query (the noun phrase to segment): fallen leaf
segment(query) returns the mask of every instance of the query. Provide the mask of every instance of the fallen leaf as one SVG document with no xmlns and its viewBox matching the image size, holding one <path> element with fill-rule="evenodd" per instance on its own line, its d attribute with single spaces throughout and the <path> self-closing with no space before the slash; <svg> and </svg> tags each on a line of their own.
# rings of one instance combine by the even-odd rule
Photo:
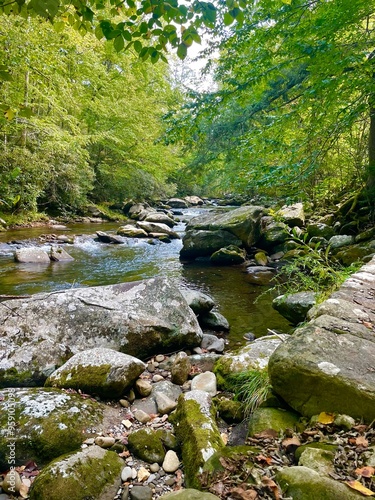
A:
<svg viewBox="0 0 375 500">
<path fill-rule="evenodd" d="M 346 481 L 345 484 L 346 484 L 351 488 L 357 491 L 366 496 L 374 496 L 375 494 L 375 493 L 364 486 L 358 481 L 353 481 L 355 480 L 351 481 Z"/>
<path fill-rule="evenodd" d="M 375 473 L 375 471 L 374 467 L 368 466 L 364 466 L 366 467 L 358 468 L 354 472 L 358 475 L 368 478 L 372 477 Z"/>
<path fill-rule="evenodd" d="M 318 417 L 318 422 L 325 425 L 330 424 L 334 422 L 334 414 L 331 413 L 321 412 Z"/>
<path fill-rule="evenodd" d="M 30 487 L 23 483 L 22 483 L 19 489 L 19 495 L 23 498 L 28 498 L 29 488 Z"/>
<path fill-rule="evenodd" d="M 272 429 L 267 429 L 255 435 L 256 438 L 269 438 L 273 439 L 278 437 L 278 432 Z"/>
<path fill-rule="evenodd" d="M 277 484 L 271 479 L 266 476 L 265 476 L 263 477 L 262 478 L 262 482 L 264 486 L 271 490 L 274 496 L 275 500 L 280 500 L 281 498 L 279 488 Z"/>
<path fill-rule="evenodd" d="M 255 457 L 255 458 L 257 461 L 263 463 L 261 462 L 268 464 L 269 466 L 272 462 L 273 461 L 271 457 L 267 457 L 261 454 Z"/>
<path fill-rule="evenodd" d="M 118 453 L 118 456 L 124 458 L 124 457 L 128 457 L 130 456 L 130 452 L 127 450 L 124 451 L 120 453 Z"/>
<path fill-rule="evenodd" d="M 355 430 L 361 433 L 366 432 L 368 430 L 368 426 L 364 424 L 359 424 L 354 427 Z"/>
<path fill-rule="evenodd" d="M 301 444 L 300 440 L 296 437 L 290 437 L 292 438 L 287 438 L 282 441 L 282 445 L 287 451 L 291 451 L 295 448 L 299 447 Z"/>
<path fill-rule="evenodd" d="M 234 500 L 255 500 L 259 497 L 256 491 L 252 489 L 250 490 L 245 490 L 241 488 L 237 487 L 238 488 L 232 488 L 230 491 L 230 497 Z"/>
<path fill-rule="evenodd" d="M 368 447 L 368 440 L 363 436 L 358 436 L 355 441 L 355 444 L 358 446 L 364 447 L 364 448 Z"/>
<path fill-rule="evenodd" d="M 373 326 L 372 323 L 366 321 L 362 321 L 362 323 L 365 327 L 370 328 L 374 327 Z"/>
</svg>

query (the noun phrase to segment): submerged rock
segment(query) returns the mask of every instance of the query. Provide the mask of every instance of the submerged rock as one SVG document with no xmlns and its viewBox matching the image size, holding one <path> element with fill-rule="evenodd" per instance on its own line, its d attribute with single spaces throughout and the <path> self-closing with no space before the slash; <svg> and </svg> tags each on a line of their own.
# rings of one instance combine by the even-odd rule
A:
<svg viewBox="0 0 375 500">
<path fill-rule="evenodd" d="M 231 245 L 220 249 L 212 254 L 210 258 L 211 263 L 218 265 L 238 265 L 244 263 L 246 259 L 246 255 L 245 251 L 234 245 Z"/>
<path fill-rule="evenodd" d="M 294 325 L 305 321 L 308 311 L 316 304 L 316 294 L 313 292 L 299 292 L 294 294 L 282 295 L 275 298 L 272 303 L 272 307 L 280 313 L 284 317 Z"/>
</svg>

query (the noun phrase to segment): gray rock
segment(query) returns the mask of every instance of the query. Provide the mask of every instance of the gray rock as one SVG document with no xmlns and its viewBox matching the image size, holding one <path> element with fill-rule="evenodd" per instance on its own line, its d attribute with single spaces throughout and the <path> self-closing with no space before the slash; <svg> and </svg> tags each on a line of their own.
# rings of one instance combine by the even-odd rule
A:
<svg viewBox="0 0 375 500">
<path fill-rule="evenodd" d="M 224 230 L 194 230 L 187 230 L 183 239 L 183 247 L 180 252 L 180 257 L 183 259 L 191 259 L 193 260 L 198 257 L 208 257 L 221 248 L 231 245 L 239 246 L 243 243 L 239 238 L 228 231 Z"/>
<path fill-rule="evenodd" d="M 268 285 L 273 278 L 274 278 L 276 274 L 276 270 L 274 268 L 266 266 L 250 266 L 246 268 L 247 275 L 246 279 L 249 283 L 259 285 Z"/>
<path fill-rule="evenodd" d="M 152 212 L 148 214 L 144 220 L 147 222 L 154 222 L 164 224 L 171 228 L 175 225 L 176 225 L 176 221 L 175 221 L 170 217 L 167 215 L 163 213 L 157 212 Z"/>
<path fill-rule="evenodd" d="M 137 486 L 137 485 L 130 489 L 130 496 L 131 500 L 152 500 L 152 490 L 147 486 Z"/>
<path fill-rule="evenodd" d="M 229 331 L 230 327 L 229 323 L 225 317 L 221 314 L 216 311 L 210 311 L 207 313 L 203 314 L 198 318 L 200 325 L 204 328 L 213 330 L 218 331 Z"/>
<path fill-rule="evenodd" d="M 15 261 L 21 263 L 49 264 L 51 262 L 48 253 L 40 248 L 20 248 L 15 251 Z"/>
<path fill-rule="evenodd" d="M 136 357 L 144 357 L 164 351 L 172 351 L 201 345 L 202 333 L 195 315 L 189 307 L 177 288 L 165 278 L 155 278 L 149 280 L 99 287 L 72 289 L 60 292 L 33 295 L 29 298 L 12 300 L 12 309 L 0 308 L 0 322 L 1 326 L 0 349 L 5 353 L 0 362 L 0 375 L 4 383 L 18 385 L 42 385 L 47 377 L 46 372 L 52 368 L 63 364 L 72 354 L 98 346 L 118 350 Z"/>
<path fill-rule="evenodd" d="M 220 498 L 208 492 L 204 492 L 195 489 L 189 488 L 190 489 L 185 489 L 163 495 L 161 498 L 167 500 L 217 500 Z"/>
<path fill-rule="evenodd" d="M 316 294 L 313 292 L 299 292 L 294 294 L 282 295 L 275 298 L 272 303 L 272 307 L 280 313 L 284 317 L 294 325 L 305 321 L 308 311 L 316 304 Z"/>
<path fill-rule="evenodd" d="M 116 453 L 105 450 L 97 446 L 92 446 L 86 449 L 67 456 L 62 457 L 49 464 L 34 480 L 30 493 L 30 500 L 38 500 L 42 499 L 55 500 L 71 500 L 73 499 L 82 500 L 86 498 L 101 500 L 112 500 L 116 495 L 121 482 L 120 477 L 121 470 L 123 466 L 123 461 Z"/>
<path fill-rule="evenodd" d="M 155 394 L 155 399 L 158 411 L 162 415 L 171 413 L 177 406 L 177 402 L 171 399 L 163 393 L 160 392 Z"/>
<path fill-rule="evenodd" d="M 207 392 L 212 397 L 217 394 L 217 383 L 215 374 L 209 371 L 196 375 L 193 379 L 191 385 L 191 391 L 197 390 Z"/>
<path fill-rule="evenodd" d="M 335 234 L 335 230 L 330 226 L 326 224 L 317 222 L 319 223 L 308 224 L 306 228 L 309 236 L 311 238 L 315 236 L 322 237 L 328 240 Z"/>
<path fill-rule="evenodd" d="M 273 219 L 265 218 L 264 217 L 265 223 L 264 227 L 262 231 L 262 236 L 259 242 L 259 246 L 268 250 L 273 249 L 274 247 L 283 243 L 290 238 L 290 230 L 286 224 L 281 222 L 275 222 Z"/>
<path fill-rule="evenodd" d="M 142 229 L 148 233 L 160 233 L 168 235 L 171 239 L 179 239 L 179 235 L 169 227 L 165 224 L 153 222 L 139 221 L 141 222 L 137 222 L 137 227 L 141 228 Z"/>
<path fill-rule="evenodd" d="M 14 437 L 15 443 L 16 465 L 20 465 L 29 460 L 36 460 L 40 466 L 63 454 L 68 453 L 80 447 L 84 440 L 104 429 L 104 417 L 114 418 L 117 412 L 91 399 L 83 399 L 79 394 L 67 393 L 57 389 L 19 388 L 15 389 L 6 389 L 2 391 L 3 398 L 0 402 L 0 469 L 5 471 L 9 467 L 7 451 L 9 423 L 7 419 L 9 412 L 9 408 L 14 408 L 15 415 L 17 415 L 17 429 Z"/>
<path fill-rule="evenodd" d="M 137 391 L 141 397 L 146 397 L 150 395 L 152 391 L 152 385 L 148 380 L 142 379 L 138 379 L 135 384 L 135 387 Z"/>
<path fill-rule="evenodd" d="M 331 250 L 333 250 L 347 246 L 348 246 L 354 243 L 354 236 L 350 235 L 335 235 L 330 238 L 328 243 L 329 243 Z"/>
<path fill-rule="evenodd" d="M 285 223 L 290 227 L 298 226 L 299 227 L 303 227 L 305 223 L 305 216 L 302 202 L 291 205 L 282 207 L 278 212 L 278 213 L 282 218 Z"/>
<path fill-rule="evenodd" d="M 50 252 L 50 260 L 59 262 L 63 262 L 74 261 L 74 258 L 67 253 L 63 248 L 59 247 L 53 247 L 52 245 Z"/>
<path fill-rule="evenodd" d="M 180 465 L 180 461 L 175 451 L 171 450 L 168 450 L 165 456 L 162 466 L 165 472 L 170 473 L 174 473 L 178 469 Z"/>
<path fill-rule="evenodd" d="M 188 205 L 187 201 L 184 200 L 179 198 L 171 198 L 167 201 L 167 205 L 168 205 L 173 208 L 188 208 Z"/>
<path fill-rule="evenodd" d="M 132 356 L 115 351 L 111 349 L 101 348 L 96 348 L 78 353 L 71 358 L 62 366 L 51 374 L 47 380 L 45 385 L 48 387 L 71 388 L 91 394 L 95 394 L 107 399 L 112 399 L 121 397 L 126 390 L 131 387 L 134 382 L 138 377 L 146 368 L 146 364 Z"/>
<path fill-rule="evenodd" d="M 128 481 L 131 479 L 132 479 L 133 474 L 133 470 L 131 467 L 127 466 L 125 467 L 124 467 L 121 473 L 121 480 L 124 482 Z"/>
<path fill-rule="evenodd" d="M 225 345 L 224 339 L 218 337 L 214 335 L 208 334 L 204 334 L 202 339 L 201 348 L 206 350 L 210 352 L 214 352 L 221 353 L 224 351 Z"/>
<path fill-rule="evenodd" d="M 192 195 L 194 196 L 185 196 L 185 201 L 190 205 L 196 206 L 199 205 L 203 205 L 204 203 L 204 202 L 200 197 L 196 196 Z"/>
<path fill-rule="evenodd" d="M 98 238 L 100 242 L 106 243 L 119 244 L 123 244 L 123 240 L 118 237 L 115 235 L 111 235 L 106 233 L 102 231 L 97 231 L 96 233 Z"/>
<path fill-rule="evenodd" d="M 234 245 L 230 245 L 220 249 L 213 253 L 210 258 L 211 263 L 215 265 L 236 265 L 243 264 L 246 259 L 246 255 L 245 251 Z"/>
<path fill-rule="evenodd" d="M 133 238 L 141 238 L 148 237 L 148 233 L 144 230 L 129 224 L 119 228 L 116 233 L 122 236 Z"/>
<path fill-rule="evenodd" d="M 138 409 L 134 411 L 134 418 L 139 422 L 145 424 L 151 420 L 151 418 L 149 414 L 144 411 L 140 409 Z"/>
<path fill-rule="evenodd" d="M 183 296 L 188 304 L 193 310 L 196 315 L 208 312 L 215 306 L 213 299 L 208 295 L 196 290 L 191 289 L 181 288 L 180 291 Z"/>
</svg>

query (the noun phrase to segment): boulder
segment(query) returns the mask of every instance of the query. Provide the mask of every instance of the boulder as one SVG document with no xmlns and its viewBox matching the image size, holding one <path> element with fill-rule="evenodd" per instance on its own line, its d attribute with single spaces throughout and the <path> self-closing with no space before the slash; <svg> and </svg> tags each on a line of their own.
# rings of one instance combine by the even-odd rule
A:
<svg viewBox="0 0 375 500">
<path fill-rule="evenodd" d="M 94 445 L 83 450 L 57 459 L 47 466 L 34 480 L 30 493 L 30 500 L 39 500 L 43 499 L 54 500 L 85 500 L 89 498 L 93 500 L 112 500 L 116 495 L 121 483 L 121 471 L 123 467 L 123 460 L 114 452 L 106 450 Z"/>
<path fill-rule="evenodd" d="M 200 197 L 196 196 L 185 196 L 185 201 L 190 205 L 196 206 L 199 205 L 203 205 L 204 203 L 204 202 Z"/>
<path fill-rule="evenodd" d="M 246 255 L 245 251 L 234 245 L 231 245 L 220 249 L 212 254 L 210 258 L 211 263 L 215 265 L 238 265 L 244 263 L 246 259 Z"/>
<path fill-rule="evenodd" d="M 176 422 L 175 428 L 177 437 L 181 445 L 185 476 L 185 482 L 188 488 L 200 488 L 201 486 L 199 475 L 202 472 L 204 463 L 217 451 L 221 449 L 224 445 L 218 428 L 215 420 L 214 409 L 211 398 L 207 392 L 195 390 L 187 393 L 180 396 L 173 421 Z"/>
<path fill-rule="evenodd" d="M 307 313 L 316 303 L 316 294 L 313 292 L 300 292 L 286 295 L 282 295 L 275 298 L 272 303 L 272 307 L 280 313 L 284 317 L 294 325 L 305 321 Z"/>
<path fill-rule="evenodd" d="M 147 222 L 151 222 L 164 224 L 171 228 L 175 225 L 176 225 L 176 220 L 175 222 L 172 218 L 165 214 L 160 212 L 152 212 L 148 214 L 144 220 Z"/>
<path fill-rule="evenodd" d="M 180 238 L 178 234 L 165 224 L 154 222 L 139 221 L 138 223 L 137 221 L 137 227 L 142 229 L 148 233 L 152 233 L 165 234 L 169 236 L 170 238 L 174 239 L 178 239 Z"/>
<path fill-rule="evenodd" d="M 94 428 L 98 432 L 103 427 L 102 422 L 104 417 L 113 413 L 113 410 L 91 399 L 85 398 L 78 394 L 64 392 L 58 389 L 19 388 L 3 390 L 0 402 L 0 470 L 6 470 L 9 466 L 7 446 L 12 438 L 15 443 L 14 449 L 16 465 L 20 465 L 30 460 L 36 460 L 40 466 L 63 454 L 78 449 L 84 440 L 92 435 L 90 429 Z M 15 416 L 16 428 L 12 429 L 9 424 L 8 415 Z"/>
<path fill-rule="evenodd" d="M 74 354 L 98 346 L 117 350 L 139 358 L 144 358 L 156 353 L 167 352 L 199 346 L 202 338 L 202 333 L 195 315 L 186 302 L 177 288 L 164 278 L 154 278 L 149 280 L 99 287 L 72 289 L 53 293 L 37 294 L 29 298 L 12 300 L 12 308 L 0 308 L 0 320 L 1 328 L 0 347 L 4 354 L 0 362 L 0 385 L 43 385 L 46 379 L 56 367 L 60 366 Z"/>
<path fill-rule="evenodd" d="M 188 203 L 184 199 L 176 198 L 171 198 L 167 201 L 167 205 L 173 208 L 188 208 Z"/>
<path fill-rule="evenodd" d="M 50 258 L 47 252 L 44 249 L 31 247 L 29 248 L 21 248 L 16 250 L 14 257 L 16 262 L 23 263 L 46 264 L 50 264 Z"/>
<path fill-rule="evenodd" d="M 354 236 L 350 235 L 333 235 L 329 240 L 330 249 L 332 250 L 336 250 L 336 249 L 348 246 L 354 243 Z"/>
<path fill-rule="evenodd" d="M 229 376 L 234 373 L 238 373 L 250 370 L 261 370 L 267 367 L 270 356 L 277 348 L 288 336 L 286 335 L 281 335 L 280 337 L 272 336 L 262 337 L 257 339 L 250 344 L 244 347 L 236 354 L 225 354 L 216 362 L 214 370 L 215 374 L 216 374 L 219 387 L 226 388 Z"/>
<path fill-rule="evenodd" d="M 134 431 L 128 435 L 128 446 L 131 452 L 138 458 L 150 464 L 155 463 L 162 464 L 165 457 L 165 450 L 160 436 L 153 430 L 149 428 L 145 428 Z"/>
<path fill-rule="evenodd" d="M 115 235 L 111 235 L 105 232 L 101 231 L 96 231 L 96 235 L 97 235 L 99 241 L 105 243 L 119 244 L 123 244 L 123 240 L 117 236 Z"/>
<path fill-rule="evenodd" d="M 213 231 L 205 230 L 187 230 L 183 239 L 183 247 L 180 252 L 180 257 L 183 259 L 194 259 L 198 257 L 207 257 L 212 255 L 213 253 L 221 248 L 231 245 L 237 246 L 242 244 L 242 241 L 237 237 L 228 231 L 224 230 L 217 230 Z"/>
<path fill-rule="evenodd" d="M 184 288 L 181 288 L 180 291 L 183 296 L 191 309 L 192 309 L 196 315 L 202 314 L 210 311 L 215 305 L 213 299 L 208 295 L 196 290 Z"/>
<path fill-rule="evenodd" d="M 276 431 L 278 433 L 284 433 L 288 429 L 294 430 L 300 417 L 301 416 L 293 412 L 276 408 L 266 408 L 258 408 L 252 413 L 249 424 L 249 435 L 253 436 L 269 429 Z"/>
<path fill-rule="evenodd" d="M 255 285 L 268 285 L 273 278 L 274 278 L 276 274 L 276 270 L 274 268 L 266 266 L 249 266 L 246 270 L 247 275 L 246 280 L 248 282 Z"/>
<path fill-rule="evenodd" d="M 216 311 L 209 311 L 209 312 L 201 315 L 198 319 L 200 324 L 203 328 L 218 331 L 229 331 L 230 327 L 229 323 L 225 317 L 220 313 Z"/>
<path fill-rule="evenodd" d="M 333 236 L 335 235 L 335 231 L 334 228 L 326 224 L 318 222 L 319 223 L 312 223 L 307 225 L 306 229 L 308 234 L 310 238 L 315 237 L 322 237 L 328 240 Z"/>
<path fill-rule="evenodd" d="M 363 243 L 357 244 L 342 248 L 334 255 L 340 262 L 346 266 L 348 266 L 357 261 L 361 261 L 365 262 L 371 259 L 375 254 L 375 239 L 368 241 Z"/>
<path fill-rule="evenodd" d="M 268 217 L 265 220 L 265 224 L 262 230 L 262 236 L 259 241 L 258 245 L 263 248 L 270 250 L 284 242 L 290 238 L 290 230 L 286 224 L 282 222 L 275 222 L 271 217 L 270 221 Z"/>
<path fill-rule="evenodd" d="M 192 219 L 187 226 L 187 231 L 193 230 L 200 231 L 209 231 L 213 232 L 222 231 L 229 232 L 242 242 L 240 244 L 232 242 L 228 243 L 240 246 L 244 245 L 247 249 L 255 244 L 259 238 L 261 230 L 260 223 L 263 211 L 263 207 L 257 206 L 242 206 L 241 208 L 223 212 L 210 212 Z M 211 252 L 218 250 L 220 247 Z M 222 247 L 227 245 L 221 245 Z"/>
<path fill-rule="evenodd" d="M 146 368 L 146 364 L 135 357 L 106 348 L 94 348 L 76 354 L 71 358 L 62 366 L 51 374 L 47 380 L 45 385 L 48 387 L 71 388 L 85 392 L 85 393 L 97 395 L 105 399 L 113 399 L 120 398 L 124 393 L 126 389 L 130 388 L 135 381 Z"/>
<path fill-rule="evenodd" d="M 144 230 L 129 224 L 119 228 L 116 233 L 122 236 L 133 238 L 139 238 L 148 237 L 148 233 Z"/>
<path fill-rule="evenodd" d="M 59 247 L 51 247 L 50 254 L 50 259 L 51 261 L 64 262 L 72 261 L 75 259 L 67 253 L 63 248 Z"/>
<path fill-rule="evenodd" d="M 282 219 L 289 227 L 293 227 L 297 226 L 299 227 L 303 227 L 305 223 L 305 216 L 302 202 L 291 205 L 282 207 L 278 212 L 278 214 Z"/>
<path fill-rule="evenodd" d="M 281 488 L 283 497 L 304 500 L 315 500 L 319 499 L 330 500 L 358 500 L 363 499 L 363 495 L 351 489 L 346 485 L 339 481 L 329 478 L 324 477 L 319 473 L 307 467 L 300 466 L 284 467 L 276 473 L 276 480 L 279 484 Z"/>
</svg>

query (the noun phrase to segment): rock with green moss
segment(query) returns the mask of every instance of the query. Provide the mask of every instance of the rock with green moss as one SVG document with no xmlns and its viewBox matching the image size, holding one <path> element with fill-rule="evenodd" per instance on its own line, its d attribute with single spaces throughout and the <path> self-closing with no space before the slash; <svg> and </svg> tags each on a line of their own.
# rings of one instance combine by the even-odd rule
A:
<svg viewBox="0 0 375 500">
<path fill-rule="evenodd" d="M 156 433 L 154 430 L 147 428 L 133 431 L 128 437 L 128 446 L 131 452 L 137 457 L 149 463 L 155 463 L 162 464 L 165 456 L 165 451 L 161 435 Z"/>
<path fill-rule="evenodd" d="M 307 467 L 327 477 L 334 473 L 334 466 L 333 462 L 335 456 L 333 452 L 325 450 L 314 448 L 306 448 L 302 453 L 298 461 L 298 465 Z"/>
<path fill-rule="evenodd" d="M 252 414 L 249 423 L 249 435 L 252 436 L 266 430 L 271 429 L 279 433 L 283 433 L 288 429 L 295 429 L 296 426 L 300 418 L 300 415 L 294 412 L 275 408 L 270 408 L 262 407 L 255 410 Z"/>
<path fill-rule="evenodd" d="M 276 479 L 281 488 L 283 497 L 287 497 L 300 500 L 357 500 L 364 498 L 359 492 L 356 492 L 341 482 L 325 477 L 313 470 L 306 467 L 298 466 L 284 468 L 276 473 Z"/>
<path fill-rule="evenodd" d="M 3 391 L 4 398 L 0 403 L 0 469 L 7 469 L 7 444 L 11 438 L 15 441 L 15 464 L 19 465 L 29 460 L 35 460 L 39 465 L 43 465 L 52 459 L 63 454 L 78 449 L 86 438 L 103 428 L 103 418 L 113 410 L 91 399 L 83 398 L 79 394 L 67 393 L 58 389 L 47 389 L 26 388 L 22 389 L 7 389 Z M 17 426 L 14 435 L 8 435 L 9 430 L 8 415 L 14 416 Z"/>
<path fill-rule="evenodd" d="M 294 325 L 305 321 L 308 312 L 316 303 L 316 294 L 313 292 L 299 292 L 294 294 L 281 295 L 275 298 L 272 302 L 272 307 L 280 313 L 284 317 Z"/>
<path fill-rule="evenodd" d="M 176 436 L 171 430 L 165 429 L 161 428 L 163 429 L 158 429 L 155 431 L 157 436 L 160 438 L 165 448 L 165 449 L 170 450 L 177 451 L 179 450 L 179 446 L 178 441 Z"/>
<path fill-rule="evenodd" d="M 96 348 L 78 353 L 71 358 L 61 367 L 52 373 L 45 383 L 46 387 L 72 388 L 90 394 L 97 395 L 105 399 L 111 399 L 120 398 L 126 390 L 132 386 L 135 381 L 146 368 L 146 364 L 132 356 L 115 351 L 111 349 L 101 348 Z"/>
<path fill-rule="evenodd" d="M 375 240 L 373 239 L 369 241 L 362 243 L 349 246 L 336 253 L 335 257 L 343 264 L 346 266 L 358 261 L 366 261 L 375 254 Z"/>
<path fill-rule="evenodd" d="M 211 398 L 206 392 L 196 390 L 187 393 L 180 396 L 173 421 L 175 425 L 175 432 L 181 446 L 185 475 L 185 481 L 188 488 L 195 488 L 199 489 L 201 487 L 199 476 L 203 469 L 204 464 L 213 454 L 224 446 L 215 418 L 215 413 Z"/>
<path fill-rule="evenodd" d="M 218 412 L 221 418 L 226 422 L 230 424 L 233 423 L 237 423 L 241 422 L 244 418 L 244 414 L 242 404 L 238 401 L 221 397 L 215 399 L 215 403 Z"/>
<path fill-rule="evenodd" d="M 195 489 L 189 488 L 166 494 L 159 498 L 167 500 L 220 500 L 217 496 L 207 492 L 203 492 Z"/>
<path fill-rule="evenodd" d="M 135 282 L 99 287 L 72 289 L 52 293 L 36 294 L 29 298 L 12 300 L 12 308 L 0 308 L 0 322 L 2 326 L 2 335 L 1 340 L 4 353 L 0 363 L 0 386 L 43 385 L 51 371 L 65 363 L 73 354 L 96 347 L 110 348 L 143 359 L 150 355 L 199 346 L 203 335 L 196 317 L 176 286 L 165 278 L 158 277 L 139 282 Z"/>
<path fill-rule="evenodd" d="M 218 250 L 229 245 L 234 245 L 238 246 L 242 244 L 241 240 L 231 233 L 227 231 L 221 230 L 212 231 L 206 230 L 196 230 L 194 229 L 186 231 L 183 241 L 183 247 L 180 252 L 180 257 L 183 259 L 193 260 L 198 257 L 208 257 Z"/>
<path fill-rule="evenodd" d="M 91 446 L 86 449 L 69 455 L 62 456 L 48 465 L 34 480 L 30 493 L 30 500 L 85 500 L 89 498 L 93 500 L 113 500 L 121 483 L 121 471 L 123 467 L 123 461 L 116 453 L 105 450 L 97 446 Z"/>
<path fill-rule="evenodd" d="M 283 243 L 290 238 L 290 231 L 288 227 L 285 223 L 281 222 L 276 222 L 271 218 L 267 223 L 264 228 L 262 232 L 262 236 L 259 242 L 259 246 L 268 250 L 270 250 Z"/>
<path fill-rule="evenodd" d="M 222 448 L 216 452 L 208 459 L 203 468 L 203 471 L 213 474 L 224 471 L 225 470 L 222 459 L 230 459 L 228 460 L 241 463 L 241 465 L 250 470 L 253 468 L 253 464 L 252 455 L 255 453 L 259 454 L 262 449 L 252 446 L 240 445 L 238 446 L 226 446 Z"/>
<path fill-rule="evenodd" d="M 330 226 L 326 224 L 321 222 L 316 222 L 318 223 L 312 223 L 308 225 L 307 225 L 306 229 L 308 234 L 310 238 L 315 237 L 322 237 L 328 240 L 333 236 L 335 235 L 335 230 Z"/>
<path fill-rule="evenodd" d="M 223 389 L 231 389 L 228 385 L 230 376 L 236 373 L 252 370 L 261 370 L 267 367 L 270 356 L 281 343 L 283 339 L 289 337 L 286 335 L 280 336 L 268 336 L 257 339 L 246 346 L 239 350 L 237 354 L 226 354 L 219 358 L 214 367 L 214 372 L 217 378 L 218 386 Z"/>
<path fill-rule="evenodd" d="M 209 311 L 209 312 L 199 316 L 199 322 L 202 328 L 208 329 L 216 331 L 229 331 L 230 327 L 229 323 L 223 315 L 216 311 Z"/>
<path fill-rule="evenodd" d="M 212 264 L 217 265 L 238 265 L 244 263 L 246 259 L 246 255 L 245 251 L 237 246 L 233 245 L 229 245 L 218 250 L 211 255 L 210 260 Z"/>
<path fill-rule="evenodd" d="M 299 459 L 304 452 L 304 451 L 313 448 L 311 449 L 316 449 L 320 451 L 324 451 L 329 452 L 333 454 L 336 452 L 337 448 L 338 445 L 333 444 L 326 442 L 312 442 L 300 446 L 296 449 L 295 454 L 295 459 L 298 464 Z"/>
</svg>

